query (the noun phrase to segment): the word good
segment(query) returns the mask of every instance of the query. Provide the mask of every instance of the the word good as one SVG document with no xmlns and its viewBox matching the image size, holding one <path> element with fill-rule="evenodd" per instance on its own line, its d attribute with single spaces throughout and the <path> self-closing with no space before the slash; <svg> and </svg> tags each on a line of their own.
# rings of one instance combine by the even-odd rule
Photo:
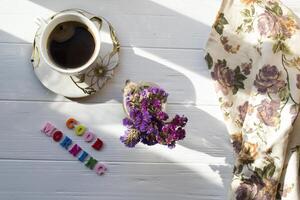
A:
<svg viewBox="0 0 300 200">
<path fill-rule="evenodd" d="M 80 123 L 75 119 L 73 118 L 69 118 L 66 122 L 66 126 L 70 129 L 74 129 L 77 136 L 83 136 L 84 140 L 84 141 L 89 143 L 94 141 L 94 144 L 93 142 L 92 146 L 95 150 L 99 150 L 102 148 L 103 144 L 102 140 L 98 138 L 96 138 L 94 133 L 88 130 L 87 127 L 82 124 L 78 124 Z"/>
<path fill-rule="evenodd" d="M 94 158 L 90 155 L 77 144 L 73 144 L 73 140 L 66 136 L 52 124 L 48 122 L 43 126 L 41 130 L 46 136 L 51 137 L 54 141 L 60 143 L 61 147 L 68 151 L 69 153 L 75 157 L 77 157 L 79 161 L 85 164 L 85 166 L 92 170 L 93 170 L 99 175 L 103 175 L 107 169 L 104 164 L 103 164 L 99 162 Z"/>
</svg>

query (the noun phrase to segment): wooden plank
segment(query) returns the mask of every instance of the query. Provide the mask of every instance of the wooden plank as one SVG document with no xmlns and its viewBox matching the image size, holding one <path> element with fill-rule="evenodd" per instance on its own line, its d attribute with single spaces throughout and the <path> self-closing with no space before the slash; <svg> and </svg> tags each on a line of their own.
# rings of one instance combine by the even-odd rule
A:
<svg viewBox="0 0 300 200">
<path fill-rule="evenodd" d="M 221 2 L 220 0 L 175 0 L 154 0 L 150 1 L 132 0 L 92 0 L 87 3 L 80 0 L 66 0 L 62 1 L 58 0 L 47 1 L 39 0 L 33 0 L 29 1 L 23 0 L 12 1 L 8 0 L 1 0 L 0 17 L 0 42 L 27 43 L 32 41 L 37 27 L 35 22 L 38 17 L 46 18 L 54 13 L 64 9 L 75 8 L 81 8 L 105 17 L 110 20 L 117 30 L 122 46 L 152 47 L 161 48 L 194 48 L 198 49 L 205 46 L 211 26 L 215 18 Z M 297 0 L 285 0 L 284 3 L 300 16 L 300 6 Z"/>
<path fill-rule="evenodd" d="M 162 146 L 151 146 L 139 145 L 134 149 L 128 149 L 121 144 L 118 139 L 124 129 L 120 123 L 124 115 L 120 104 L 83 104 L 72 102 L 48 102 L 0 101 L 1 112 L 0 119 L 1 124 L 0 137 L 0 179 L 5 181 L 0 181 L 0 198 L 8 200 L 19 199 L 30 200 L 41 199 L 80 200 L 78 199 L 92 200 L 101 198 L 117 200 L 126 198 L 135 200 L 144 199 L 204 199 L 210 200 L 223 199 L 226 193 L 231 178 L 232 164 L 232 153 L 229 141 L 225 142 L 227 136 L 224 125 L 220 122 L 221 117 L 216 106 L 207 106 L 197 107 L 193 106 L 173 105 L 168 106 L 168 111 L 172 116 L 176 113 L 185 114 L 189 117 L 188 132 L 186 139 L 178 144 L 176 148 L 172 150 Z M 40 127 L 46 121 L 51 121 L 66 134 L 100 161 L 107 163 L 109 170 L 108 174 L 103 177 L 99 177 L 85 167 L 56 143 L 39 131 Z M 104 149 L 100 152 L 96 152 L 79 137 L 75 136 L 73 131 L 65 129 L 64 121 L 68 116 L 73 116 L 85 124 L 106 142 Z"/>
<path fill-rule="evenodd" d="M 162 1 L 154 0 L 150 1 L 132 0 L 92 0 L 87 3 L 80 0 L 67 0 L 63 1 L 57 0 L 50 1 L 34 0 L 29 1 L 23 0 L 12 1 L 6 0 L 1 0 L 0 17 L 0 42 L 10 42 L 27 43 L 33 41 L 34 34 L 37 28 L 35 22 L 38 17 L 46 18 L 61 10 L 72 8 L 80 8 L 105 17 L 114 25 L 117 31 L 122 45 L 125 46 L 151 47 L 168 48 L 195 48 L 199 49 L 205 45 L 210 28 L 218 9 L 220 2 L 217 0 L 206 0 L 202 1 L 194 0 L 166 0 Z"/>
<path fill-rule="evenodd" d="M 124 115 L 120 104 L 84 104 L 65 102 L 49 103 L 45 102 L 0 102 L 1 112 L 0 118 L 1 126 L 0 134 L 1 138 L 0 143 L 0 158 L 5 159 L 14 159 L 71 160 L 75 160 L 72 156 L 51 139 L 40 132 L 40 128 L 47 121 L 53 122 L 56 126 L 77 143 L 93 155 L 97 159 L 108 162 L 120 162 L 177 163 L 199 163 L 209 165 L 231 165 L 232 159 L 232 151 L 226 131 L 225 127 L 221 121 L 220 113 L 218 108 L 214 106 L 201 106 L 203 107 L 171 105 L 167 107 L 169 115 L 174 117 L 175 113 L 184 114 L 190 119 L 186 128 L 187 134 L 186 139 L 178 143 L 177 147 L 171 150 L 164 146 L 158 145 L 150 147 L 142 144 L 137 145 L 134 149 L 127 148 L 119 141 L 119 137 L 123 134 L 124 130 L 122 123 Z M 93 151 L 89 144 L 84 142 L 82 138 L 76 136 L 72 130 L 68 130 L 65 126 L 65 122 L 70 116 L 74 117 L 85 124 L 101 138 L 105 143 L 104 149 L 100 152 Z"/>
<path fill-rule="evenodd" d="M 155 82 L 162 86 L 169 94 L 169 102 L 179 104 L 204 104 L 217 105 L 217 100 L 203 56 L 203 51 L 197 50 L 163 49 L 121 48 L 121 63 L 114 76 L 100 92 L 91 97 L 81 100 L 81 102 L 122 102 L 122 89 L 126 80 L 130 79 L 134 81 L 150 81 Z M 43 87 L 34 74 L 30 61 L 31 49 L 33 48 L 28 44 L 0 44 L 0 86 L 0 99 L 5 100 L 24 100 L 57 101 L 70 101 L 70 100 L 55 94 Z"/>
<path fill-rule="evenodd" d="M 12 161 L 0 160 L 0 179 L 6 181 L 0 181 L 0 198 L 7 200 L 21 199 L 26 200 L 57 200 L 78 200 L 82 199 L 87 200 L 106 199 L 115 200 L 128 199 L 133 200 L 168 199 L 179 200 L 183 199 L 190 200 L 200 200 L 198 199 L 212 200 L 223 199 L 226 193 L 231 175 L 229 168 L 217 168 L 223 174 L 215 179 L 208 180 L 204 170 L 203 174 L 192 171 L 189 164 L 183 166 L 175 164 L 163 164 L 125 163 L 109 163 L 109 170 L 107 174 L 101 177 L 97 176 L 94 172 L 87 169 L 82 165 L 75 162 L 62 161 L 58 162 L 46 161 Z M 192 167 L 203 168 L 201 164 Z"/>
</svg>

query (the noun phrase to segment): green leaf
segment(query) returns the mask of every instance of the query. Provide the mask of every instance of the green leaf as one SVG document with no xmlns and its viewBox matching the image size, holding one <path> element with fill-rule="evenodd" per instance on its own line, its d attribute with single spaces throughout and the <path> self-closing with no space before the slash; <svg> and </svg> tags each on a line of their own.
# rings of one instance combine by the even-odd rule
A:
<svg viewBox="0 0 300 200">
<path fill-rule="evenodd" d="M 255 13 L 255 9 L 254 5 L 251 5 L 251 15 L 253 16 Z"/>
<path fill-rule="evenodd" d="M 239 74 L 241 71 L 239 66 L 237 66 L 234 71 L 236 74 Z"/>
<path fill-rule="evenodd" d="M 291 52 L 289 48 L 283 41 L 279 40 L 280 41 L 276 41 L 278 42 L 274 44 L 272 48 L 274 54 L 275 54 L 281 51 L 282 53 L 287 54 L 291 54 Z"/>
<path fill-rule="evenodd" d="M 228 22 L 224 15 L 224 13 L 220 13 L 217 19 L 216 20 L 215 25 L 214 23 L 214 27 L 217 33 L 219 33 L 221 36 L 223 33 L 224 25 L 228 24 Z"/>
<path fill-rule="evenodd" d="M 228 22 L 226 18 L 225 17 L 221 17 L 223 18 L 220 18 L 220 22 L 223 26 L 224 25 L 228 24 Z"/>
<path fill-rule="evenodd" d="M 217 33 L 221 35 L 223 34 L 223 32 L 224 26 L 220 24 L 216 24 L 214 27 Z"/>
<path fill-rule="evenodd" d="M 251 24 L 247 26 L 247 30 L 245 31 L 250 32 L 254 30 L 253 28 L 253 24 Z"/>
<path fill-rule="evenodd" d="M 290 48 L 284 43 L 281 43 L 280 48 L 281 51 L 285 54 L 291 54 Z"/>
<path fill-rule="evenodd" d="M 234 85 L 238 88 L 242 88 L 244 85 L 242 82 L 238 81 L 236 81 Z"/>
<path fill-rule="evenodd" d="M 239 81 L 242 80 L 242 81 L 247 79 L 247 77 L 243 74 L 241 73 L 240 66 L 237 66 L 234 71 L 235 73 L 235 79 Z"/>
<path fill-rule="evenodd" d="M 222 61 L 219 61 L 225 66 L 227 66 L 227 62 L 224 58 Z"/>
<path fill-rule="evenodd" d="M 241 80 L 241 81 L 245 80 L 245 76 L 242 74 L 237 74 L 236 76 L 235 74 L 235 78 L 238 82 L 239 81 Z"/>
<path fill-rule="evenodd" d="M 238 88 L 236 87 L 235 86 L 232 90 L 232 92 L 234 95 L 238 92 Z"/>
<path fill-rule="evenodd" d="M 287 87 L 286 86 L 282 88 L 281 88 L 279 92 L 279 97 L 281 101 L 286 101 L 289 96 L 289 93 Z"/>
<path fill-rule="evenodd" d="M 213 59 L 209 53 L 207 53 L 205 57 L 206 62 L 209 70 L 210 69 L 211 69 L 213 65 Z"/>
<path fill-rule="evenodd" d="M 245 22 L 243 23 L 248 23 L 252 22 L 252 19 L 251 18 L 247 18 L 243 20 Z"/>
<path fill-rule="evenodd" d="M 274 175 L 276 168 L 275 164 L 273 163 L 274 162 L 270 163 L 264 167 L 263 172 L 263 177 L 268 178 L 270 178 Z"/>
<path fill-rule="evenodd" d="M 255 167 L 255 171 L 258 175 L 258 176 L 262 177 L 264 173 L 262 169 Z"/>
<path fill-rule="evenodd" d="M 237 27 L 236 32 L 239 33 L 243 31 L 243 24 L 241 24 L 241 25 Z"/>
<path fill-rule="evenodd" d="M 224 13 L 221 13 L 220 16 L 220 20 L 221 24 L 226 25 L 224 24 L 229 24 L 227 20 L 224 15 Z"/>
<path fill-rule="evenodd" d="M 245 9 L 240 13 L 245 17 L 250 17 L 251 15 L 250 10 L 246 9 Z"/>
<path fill-rule="evenodd" d="M 270 168 L 267 175 L 268 175 L 269 178 L 273 177 L 274 174 L 276 169 L 275 165 L 271 165 L 273 166 L 271 167 Z"/>
<path fill-rule="evenodd" d="M 278 3 L 274 5 L 272 9 L 273 12 L 278 16 L 282 16 L 283 14 L 283 12 L 281 8 Z"/>
<path fill-rule="evenodd" d="M 244 166 L 242 165 L 237 165 L 239 166 L 234 166 L 233 173 L 233 174 L 238 175 L 242 173 L 243 169 Z"/>
<path fill-rule="evenodd" d="M 280 50 L 280 42 L 278 42 L 274 44 L 272 48 L 273 53 L 275 54 L 279 52 Z"/>
<path fill-rule="evenodd" d="M 237 66 L 234 70 L 235 75 L 234 76 L 235 81 L 234 83 L 233 94 L 236 94 L 237 93 L 239 89 L 245 89 L 245 87 L 243 81 L 247 79 L 247 78 L 243 73 L 242 75 L 241 70 L 239 66 Z"/>
</svg>

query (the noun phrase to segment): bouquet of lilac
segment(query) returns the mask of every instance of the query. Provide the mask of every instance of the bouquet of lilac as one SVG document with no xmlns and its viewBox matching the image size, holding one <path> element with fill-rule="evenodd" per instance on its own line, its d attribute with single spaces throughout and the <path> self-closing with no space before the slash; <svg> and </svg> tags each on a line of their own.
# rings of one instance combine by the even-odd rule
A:
<svg viewBox="0 0 300 200">
<path fill-rule="evenodd" d="M 121 142 L 125 144 L 128 147 L 134 147 L 137 143 L 141 142 L 148 145 L 152 145 L 159 144 L 166 145 L 170 148 L 175 147 L 176 141 L 184 139 L 186 134 L 184 128 L 188 120 L 185 116 L 176 115 L 173 119 L 169 120 L 168 113 L 164 112 L 167 99 L 168 95 L 164 90 L 158 87 L 145 84 L 143 85 L 139 85 L 132 83 L 127 91 L 124 96 L 124 108 L 128 115 L 124 120 L 123 118 L 123 123 L 127 128 L 124 135 L 120 137 Z"/>
</svg>

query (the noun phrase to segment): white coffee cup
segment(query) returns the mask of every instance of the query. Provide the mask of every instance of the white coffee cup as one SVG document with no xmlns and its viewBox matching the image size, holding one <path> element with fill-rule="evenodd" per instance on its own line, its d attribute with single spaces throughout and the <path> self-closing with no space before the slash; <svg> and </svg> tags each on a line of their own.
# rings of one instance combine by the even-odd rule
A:
<svg viewBox="0 0 300 200">
<path fill-rule="evenodd" d="M 73 11 L 75 12 L 62 12 L 54 16 L 45 27 L 41 34 L 40 51 L 44 61 L 53 69 L 60 73 L 67 75 L 79 75 L 84 73 L 91 67 L 96 63 L 98 56 L 100 52 L 100 45 L 101 43 L 99 31 L 99 26 L 101 26 L 100 22 L 96 20 L 91 19 L 95 17 L 90 17 L 82 14 L 79 12 Z M 48 47 L 48 41 L 49 37 L 55 28 L 60 24 L 66 22 L 78 22 L 86 26 L 88 30 L 93 36 L 95 45 L 93 54 L 87 62 L 81 66 L 74 68 L 65 68 L 55 63 L 51 57 Z"/>
</svg>

